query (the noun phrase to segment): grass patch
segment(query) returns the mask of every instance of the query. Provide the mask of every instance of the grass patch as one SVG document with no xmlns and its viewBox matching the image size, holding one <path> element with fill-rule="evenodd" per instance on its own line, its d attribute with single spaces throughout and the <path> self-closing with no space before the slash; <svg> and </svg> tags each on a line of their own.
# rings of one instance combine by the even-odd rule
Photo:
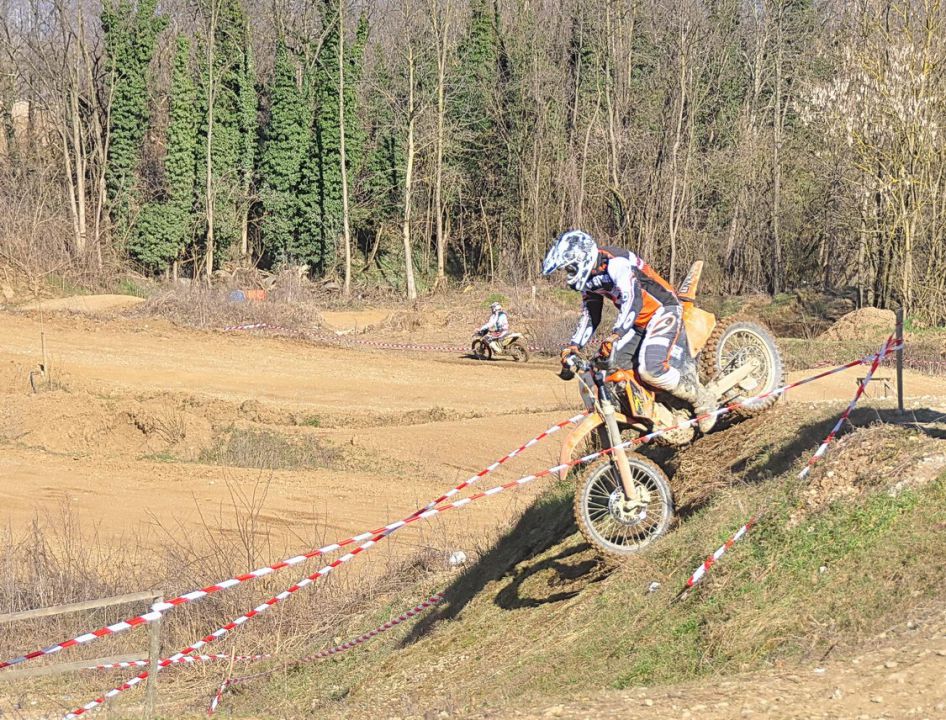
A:
<svg viewBox="0 0 946 720">
<path fill-rule="evenodd" d="M 303 441 L 286 437 L 272 431 L 231 427 L 226 431 L 215 448 L 201 452 L 199 461 L 203 463 L 255 469 L 307 469 L 331 467 L 339 460 L 340 453 L 314 438 L 308 438 Z"/>
<path fill-rule="evenodd" d="M 309 427 L 318 428 L 322 426 L 322 419 L 318 416 L 309 416 L 302 420 L 300 424 Z"/>
<path fill-rule="evenodd" d="M 853 505 L 838 504 L 793 528 L 787 528 L 788 517 L 798 500 L 793 489 L 773 500 L 778 506 L 752 534 L 751 539 L 732 550 L 697 596 L 662 613 L 647 615 L 647 631 L 621 647 L 633 663 L 613 679 L 613 688 L 691 680 L 712 674 L 742 671 L 779 660 L 792 659 L 821 654 L 836 642 L 855 641 L 887 620 L 901 619 L 918 600 L 934 597 L 944 576 L 936 560 L 946 549 L 946 537 L 933 529 L 946 497 L 946 482 L 942 478 L 930 486 L 893 497 L 881 492 Z M 706 549 L 720 545 L 739 523 L 738 519 L 726 530 L 720 529 L 712 542 L 703 541 Z M 690 564 L 695 568 L 703 556 L 693 555 Z"/>
<path fill-rule="evenodd" d="M 122 278 L 117 282 L 115 290 L 119 294 L 128 295 L 141 298 L 146 298 L 150 295 L 148 289 L 129 278 Z"/>
<path fill-rule="evenodd" d="M 158 452 L 141 456 L 140 460 L 160 463 L 173 464 L 181 462 L 180 458 L 172 453 L 164 451 L 165 452 Z"/>
</svg>

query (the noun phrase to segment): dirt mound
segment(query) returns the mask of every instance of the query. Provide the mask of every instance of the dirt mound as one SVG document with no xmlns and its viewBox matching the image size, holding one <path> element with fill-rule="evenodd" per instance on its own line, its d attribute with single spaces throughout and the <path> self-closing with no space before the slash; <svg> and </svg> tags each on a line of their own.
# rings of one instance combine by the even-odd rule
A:
<svg viewBox="0 0 946 720">
<path fill-rule="evenodd" d="M 816 470 L 802 494 L 804 506 L 791 517 L 790 524 L 795 524 L 808 514 L 819 511 L 836 501 L 852 502 L 873 491 L 886 488 L 890 494 L 896 494 L 907 488 L 918 487 L 936 478 L 946 466 L 946 460 L 936 440 L 911 427 L 881 424 L 858 430 L 839 439 L 830 458 L 820 470 Z M 942 429 L 933 428 L 927 431 L 937 433 Z"/>
<path fill-rule="evenodd" d="M 99 457 L 131 457 L 173 450 L 183 457 L 195 457 L 212 443 L 211 424 L 203 417 L 180 409 L 172 402 L 103 399 L 87 393 L 75 394 L 61 391 L 34 396 L 6 396 L 3 410 L 0 414 L 0 440 L 12 441 L 22 446 L 62 455 L 81 455 Z"/>
<path fill-rule="evenodd" d="M 848 340 L 881 340 L 889 335 L 893 331 L 895 323 L 895 316 L 894 311 L 868 307 L 853 311 L 839 318 L 828 330 L 821 334 L 820 339 L 841 341 Z"/>
<path fill-rule="evenodd" d="M 22 305 L 19 309 L 28 310 L 63 311 L 72 312 L 97 313 L 109 310 L 123 309 L 135 306 L 146 301 L 142 298 L 128 295 L 110 294 L 100 295 L 83 295 L 39 301 Z"/>
</svg>

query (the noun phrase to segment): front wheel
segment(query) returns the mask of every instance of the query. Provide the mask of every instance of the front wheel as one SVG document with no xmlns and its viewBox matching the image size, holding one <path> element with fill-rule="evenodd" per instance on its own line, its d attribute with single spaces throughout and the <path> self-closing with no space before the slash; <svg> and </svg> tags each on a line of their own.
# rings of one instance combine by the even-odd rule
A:
<svg viewBox="0 0 946 720">
<path fill-rule="evenodd" d="M 574 512 L 579 529 L 587 541 L 599 550 L 608 554 L 623 556 L 638 553 L 667 532 L 674 514 L 672 495 L 668 479 L 660 467 L 649 459 L 633 454 L 628 457 L 636 497 L 626 498 L 615 466 L 610 458 L 604 458 L 591 465 L 579 480 L 580 485 L 574 499 Z"/>
<path fill-rule="evenodd" d="M 487 342 L 481 338 L 475 338 L 472 343 L 471 350 L 476 359 L 485 360 L 490 360 L 492 357 L 492 350 Z"/>
</svg>

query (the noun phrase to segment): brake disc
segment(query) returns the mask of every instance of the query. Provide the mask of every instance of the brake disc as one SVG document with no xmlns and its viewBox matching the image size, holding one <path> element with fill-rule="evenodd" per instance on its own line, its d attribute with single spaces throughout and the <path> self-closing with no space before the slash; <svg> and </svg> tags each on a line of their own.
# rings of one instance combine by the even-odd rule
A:
<svg viewBox="0 0 946 720">
<path fill-rule="evenodd" d="M 637 485 L 635 489 L 637 497 L 627 500 L 622 489 L 618 488 L 613 491 L 609 497 L 609 513 L 614 520 L 622 525 L 629 526 L 642 522 L 647 517 L 647 507 L 651 500 L 651 493 L 644 487 Z"/>
</svg>

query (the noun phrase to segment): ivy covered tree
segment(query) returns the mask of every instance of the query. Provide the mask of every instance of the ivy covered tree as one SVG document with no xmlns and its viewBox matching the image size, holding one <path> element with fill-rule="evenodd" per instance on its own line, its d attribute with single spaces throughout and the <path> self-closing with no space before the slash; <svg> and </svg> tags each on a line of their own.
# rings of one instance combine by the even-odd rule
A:
<svg viewBox="0 0 946 720">
<path fill-rule="evenodd" d="M 130 241 L 129 251 L 137 261 L 152 269 L 162 269 L 178 258 L 192 234 L 195 181 L 195 158 L 199 117 L 196 101 L 196 91 L 190 65 L 189 43 L 185 37 L 178 37 L 169 97 L 169 121 L 166 140 L 165 181 L 162 197 L 143 206 Z"/>
<path fill-rule="evenodd" d="M 209 25 L 205 60 L 203 64 L 200 87 L 203 104 L 203 118 L 200 129 L 200 149 L 198 163 L 204 178 L 203 207 L 206 220 L 205 272 L 208 276 L 214 271 L 217 254 L 239 243 L 241 251 L 246 240 L 248 211 L 250 207 L 257 132 L 257 100 L 254 65 L 249 40 L 248 20 L 241 0 L 209 0 L 205 12 Z"/>
<path fill-rule="evenodd" d="M 263 241 L 266 251 L 278 263 L 307 263 L 316 259 L 313 249 L 301 241 L 299 189 L 312 121 L 312 110 L 304 89 L 297 80 L 298 70 L 296 58 L 281 38 L 277 44 L 272 80 L 269 89 L 269 121 L 264 130 L 259 172 L 261 201 L 264 213 L 262 224 Z"/>
<path fill-rule="evenodd" d="M 323 36 L 317 57 L 307 76 L 314 109 L 311 137 L 301 179 L 302 189 L 300 208 L 300 242 L 307 250 L 314 270 L 320 274 L 330 273 L 335 267 L 337 241 L 341 232 L 343 211 L 340 152 L 340 131 L 338 65 L 339 24 L 337 0 L 321 0 Z M 364 134 L 358 117 L 355 89 L 361 74 L 362 59 L 368 32 L 367 18 L 361 17 L 355 44 L 345 46 L 346 61 L 344 97 L 346 109 L 346 152 L 348 181 L 350 186 L 363 159 Z"/>
<path fill-rule="evenodd" d="M 150 115 L 148 87 L 148 69 L 155 52 L 156 39 L 166 26 L 168 19 L 156 13 L 157 0 L 139 0 L 136 4 L 129 0 L 105 0 L 100 16 L 109 68 L 111 102 L 108 162 L 105 173 L 106 190 L 112 219 L 120 238 L 125 238 L 131 226 L 134 204 L 137 166 Z"/>
</svg>

